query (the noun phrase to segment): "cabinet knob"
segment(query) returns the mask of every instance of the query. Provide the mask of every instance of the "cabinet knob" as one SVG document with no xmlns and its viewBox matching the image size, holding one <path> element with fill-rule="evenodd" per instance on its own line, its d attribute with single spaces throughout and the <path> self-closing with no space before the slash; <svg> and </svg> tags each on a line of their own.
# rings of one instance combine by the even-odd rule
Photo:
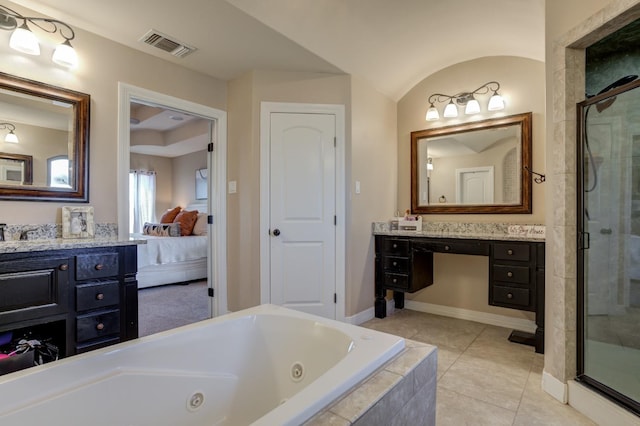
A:
<svg viewBox="0 0 640 426">
<path fill-rule="evenodd" d="M 95 267 L 96 270 L 102 270 L 104 267 L 104 265 L 102 264 L 96 264 Z"/>
<path fill-rule="evenodd" d="M 512 293 L 508 293 L 507 296 L 508 299 L 513 299 L 513 295 Z"/>
<path fill-rule="evenodd" d="M 392 265 L 395 266 L 397 266 L 397 262 L 395 260 Z"/>
<path fill-rule="evenodd" d="M 59 266 L 59 270 L 63 271 L 67 271 L 68 269 L 68 264 L 62 264 Z"/>
<path fill-rule="evenodd" d="M 102 293 L 98 293 L 96 296 L 96 300 L 103 300 L 104 298 L 104 294 Z"/>
<path fill-rule="evenodd" d="M 394 243 L 393 246 L 394 249 L 397 248 L 397 244 Z"/>
<path fill-rule="evenodd" d="M 513 251 L 512 249 L 508 249 L 507 252 L 508 255 L 513 255 Z"/>
<path fill-rule="evenodd" d="M 102 330 L 104 329 L 104 325 L 103 323 L 99 323 L 96 325 L 96 329 L 98 330 Z"/>
<path fill-rule="evenodd" d="M 509 272 L 508 270 L 507 275 L 509 278 L 513 277 L 513 274 L 510 270 Z"/>
<path fill-rule="evenodd" d="M 392 281 L 393 283 L 397 283 L 397 279 L 395 277 Z"/>
<path fill-rule="evenodd" d="M 446 250 L 444 251 L 449 251 L 450 250 L 450 246 L 446 245 L 445 245 L 444 249 Z"/>
</svg>

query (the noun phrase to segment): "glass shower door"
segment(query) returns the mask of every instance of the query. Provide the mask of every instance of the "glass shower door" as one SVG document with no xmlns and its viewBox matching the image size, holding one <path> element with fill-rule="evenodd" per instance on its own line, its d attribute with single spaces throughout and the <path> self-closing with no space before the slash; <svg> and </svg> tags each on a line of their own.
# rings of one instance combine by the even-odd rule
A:
<svg viewBox="0 0 640 426">
<path fill-rule="evenodd" d="M 640 92 L 638 81 L 629 83 L 629 77 L 619 86 L 579 104 L 581 115 L 581 143 L 579 171 L 579 285 L 579 310 L 580 322 L 578 379 L 596 388 L 634 411 L 640 412 Z"/>
</svg>

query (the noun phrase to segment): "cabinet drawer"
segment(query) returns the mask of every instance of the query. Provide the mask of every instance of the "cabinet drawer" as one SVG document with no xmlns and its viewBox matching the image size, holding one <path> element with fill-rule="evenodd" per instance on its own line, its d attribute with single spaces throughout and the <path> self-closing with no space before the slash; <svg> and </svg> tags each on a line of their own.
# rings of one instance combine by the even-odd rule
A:
<svg viewBox="0 0 640 426">
<path fill-rule="evenodd" d="M 120 333 L 120 314 L 119 310 L 112 310 L 110 311 L 103 311 L 77 317 L 76 326 L 76 330 L 77 342 L 81 342 L 108 335 Z"/>
<path fill-rule="evenodd" d="M 409 252 L 409 247 L 410 243 L 409 240 L 394 239 L 390 238 L 385 238 L 383 244 L 383 248 L 384 254 L 391 255 L 408 256 Z"/>
<path fill-rule="evenodd" d="M 118 253 L 104 253 L 102 254 L 80 255 L 76 257 L 76 280 L 84 280 L 116 276 L 118 275 Z"/>
<path fill-rule="evenodd" d="M 492 268 L 493 272 L 493 281 L 500 281 L 523 284 L 529 284 L 530 280 L 530 268 L 527 266 L 518 266 L 508 265 L 494 264 Z"/>
<path fill-rule="evenodd" d="M 81 311 L 106 307 L 112 305 L 118 305 L 120 300 L 119 293 L 119 283 L 116 281 L 111 281 L 109 282 L 103 282 L 95 284 L 84 284 L 76 286 L 76 307 L 77 311 Z"/>
<path fill-rule="evenodd" d="M 404 290 L 408 290 L 409 284 L 409 279 L 407 275 L 403 274 L 385 273 L 384 282 L 386 287 L 394 289 Z"/>
<path fill-rule="evenodd" d="M 505 260 L 524 261 L 530 261 L 530 246 L 525 244 L 499 244 L 495 243 L 494 246 L 494 251 L 493 255 L 495 259 Z"/>
<path fill-rule="evenodd" d="M 493 287 L 493 299 L 491 304 L 496 305 L 515 305 L 525 307 L 529 306 L 530 302 L 530 294 L 529 290 L 530 289 L 495 285 Z"/>
<path fill-rule="evenodd" d="M 414 249 L 420 251 L 428 251 L 446 253 L 476 255 L 489 255 L 489 245 L 483 242 L 473 241 L 469 241 L 431 241 L 423 243 L 419 242 L 414 243 Z"/>
<path fill-rule="evenodd" d="M 406 273 L 409 271 L 409 259 L 401 257 L 393 257 L 389 256 L 384 258 L 384 263 L 383 263 L 385 271 L 391 272 L 395 272 Z"/>
</svg>

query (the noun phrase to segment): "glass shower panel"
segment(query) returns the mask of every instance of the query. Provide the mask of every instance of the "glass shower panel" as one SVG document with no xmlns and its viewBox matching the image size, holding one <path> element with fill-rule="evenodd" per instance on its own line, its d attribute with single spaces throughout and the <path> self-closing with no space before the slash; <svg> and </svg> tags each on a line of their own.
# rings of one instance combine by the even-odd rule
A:
<svg viewBox="0 0 640 426">
<path fill-rule="evenodd" d="M 583 374 L 602 387 L 631 400 L 632 405 L 640 403 L 640 108 L 640 88 L 634 83 L 634 88 L 583 107 L 583 135 L 582 182 L 583 200 L 582 205 L 583 259 Z"/>
</svg>

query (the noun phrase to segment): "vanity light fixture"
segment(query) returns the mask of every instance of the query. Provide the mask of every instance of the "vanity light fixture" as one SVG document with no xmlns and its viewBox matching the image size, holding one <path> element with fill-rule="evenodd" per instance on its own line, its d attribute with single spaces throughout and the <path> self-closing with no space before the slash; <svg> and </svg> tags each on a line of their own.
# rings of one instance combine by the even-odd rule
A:
<svg viewBox="0 0 640 426">
<path fill-rule="evenodd" d="M 27 23 L 34 25 L 44 31 L 51 34 L 58 33 L 65 40 L 55 48 L 52 57 L 53 62 L 64 67 L 73 68 L 77 65 L 78 61 L 77 54 L 71 45 L 70 41 L 75 38 L 75 32 L 69 25 L 59 20 L 46 18 L 24 16 L 5 6 L 0 5 L 0 29 L 7 30 L 13 30 L 9 43 L 10 47 L 25 54 L 34 55 L 40 55 L 40 45 L 38 39 L 30 29 Z"/>
<path fill-rule="evenodd" d="M 428 157 L 426 167 L 428 171 L 430 171 L 434 169 L 432 157 Z"/>
<path fill-rule="evenodd" d="M 479 102 L 474 95 L 482 95 L 494 91 L 489 101 L 487 110 L 492 111 L 498 111 L 504 109 L 504 100 L 498 92 L 500 85 L 497 81 L 491 81 L 470 92 L 463 92 L 453 95 L 449 95 L 436 93 L 429 96 L 428 101 L 430 105 L 425 116 L 427 121 L 433 121 L 438 120 L 440 116 L 435 104 L 440 103 L 448 102 L 443 112 L 444 118 L 453 118 L 458 116 L 458 106 L 465 106 L 465 115 L 472 115 L 480 113 L 480 106 Z"/>
<path fill-rule="evenodd" d="M 14 133 L 15 129 L 15 125 L 14 125 L 10 123 L 0 123 L 0 129 L 8 129 L 9 133 L 5 136 L 5 142 L 10 143 L 19 143 L 18 136 Z"/>
</svg>

